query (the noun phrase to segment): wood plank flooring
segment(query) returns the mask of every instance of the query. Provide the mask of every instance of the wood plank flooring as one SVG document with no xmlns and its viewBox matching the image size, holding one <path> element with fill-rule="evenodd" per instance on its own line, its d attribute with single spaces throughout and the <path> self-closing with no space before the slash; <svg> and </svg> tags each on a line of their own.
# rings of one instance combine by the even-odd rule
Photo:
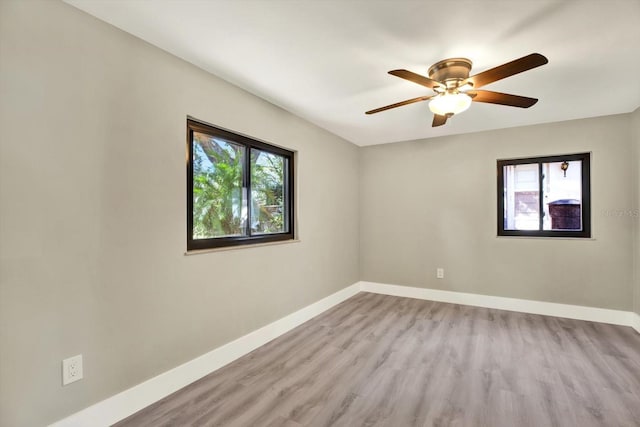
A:
<svg viewBox="0 0 640 427">
<path fill-rule="evenodd" d="M 321 426 L 467 426 L 471 427 L 618 426 L 640 426 L 640 334 L 627 327 L 365 293 L 361 293 L 236 361 L 118 423 L 117 427 L 142 426 L 258 426 L 281 427 Z"/>
</svg>

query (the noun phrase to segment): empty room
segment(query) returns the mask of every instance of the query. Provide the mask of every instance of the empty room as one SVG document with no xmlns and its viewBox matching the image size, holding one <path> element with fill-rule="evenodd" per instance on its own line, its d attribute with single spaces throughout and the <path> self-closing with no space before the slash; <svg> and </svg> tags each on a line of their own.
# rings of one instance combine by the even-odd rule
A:
<svg viewBox="0 0 640 427">
<path fill-rule="evenodd" d="M 640 0 L 0 0 L 0 427 L 303 426 L 640 427 Z"/>
</svg>

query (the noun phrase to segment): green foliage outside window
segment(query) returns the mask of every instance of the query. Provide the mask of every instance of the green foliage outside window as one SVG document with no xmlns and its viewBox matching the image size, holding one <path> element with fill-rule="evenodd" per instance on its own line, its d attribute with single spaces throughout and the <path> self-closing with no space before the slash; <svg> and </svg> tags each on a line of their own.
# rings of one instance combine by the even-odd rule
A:
<svg viewBox="0 0 640 427">
<path fill-rule="evenodd" d="M 246 234 L 247 208 L 247 196 L 243 188 L 243 169 L 245 162 L 245 147 L 212 137 L 203 133 L 194 132 L 193 157 L 193 234 L 196 239 L 230 236 L 241 236 Z M 285 162 L 283 157 L 255 149 L 251 149 L 251 232 L 259 234 L 277 233 L 285 231 L 285 205 L 284 176 Z"/>
<path fill-rule="evenodd" d="M 254 220 L 252 222 L 252 230 L 261 233 L 271 233 L 284 231 L 284 159 L 279 156 L 257 150 L 252 149 L 251 176 L 253 211 Z"/>
<path fill-rule="evenodd" d="M 244 147 L 218 141 L 204 134 L 194 133 L 193 180 L 193 230 L 194 238 L 207 238 L 223 236 L 243 235 L 243 225 L 241 210 L 243 202 L 242 185 L 242 172 L 244 153 Z"/>
</svg>

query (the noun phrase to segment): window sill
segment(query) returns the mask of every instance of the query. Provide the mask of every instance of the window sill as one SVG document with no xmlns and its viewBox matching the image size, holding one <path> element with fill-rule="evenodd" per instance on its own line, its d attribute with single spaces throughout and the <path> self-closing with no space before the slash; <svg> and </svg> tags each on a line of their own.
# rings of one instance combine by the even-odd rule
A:
<svg viewBox="0 0 640 427">
<path fill-rule="evenodd" d="M 597 239 L 593 237 L 570 237 L 562 236 L 564 237 L 541 236 L 512 236 L 496 235 L 495 237 L 499 239 L 524 239 L 547 240 L 560 240 L 583 241 L 594 241 Z"/>
<path fill-rule="evenodd" d="M 217 248 L 199 249 L 186 251 L 184 254 L 186 256 L 196 255 L 215 252 L 220 252 L 237 250 L 270 246 L 282 245 L 302 242 L 298 239 L 294 239 L 290 240 L 286 240 L 270 242 L 262 243 L 258 243 L 242 245 L 222 247 Z"/>
</svg>

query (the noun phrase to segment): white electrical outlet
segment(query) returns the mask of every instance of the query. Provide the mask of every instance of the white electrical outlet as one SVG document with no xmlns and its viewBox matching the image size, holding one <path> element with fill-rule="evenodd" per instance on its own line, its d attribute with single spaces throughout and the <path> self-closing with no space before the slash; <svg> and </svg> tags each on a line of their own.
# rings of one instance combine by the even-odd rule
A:
<svg viewBox="0 0 640 427">
<path fill-rule="evenodd" d="M 443 279 L 444 277 L 444 269 L 442 268 L 437 268 L 436 275 L 437 278 L 439 279 Z"/>
<path fill-rule="evenodd" d="M 62 381 L 63 385 L 67 385 L 83 378 L 83 363 L 82 354 L 63 360 L 62 363 Z"/>
</svg>

